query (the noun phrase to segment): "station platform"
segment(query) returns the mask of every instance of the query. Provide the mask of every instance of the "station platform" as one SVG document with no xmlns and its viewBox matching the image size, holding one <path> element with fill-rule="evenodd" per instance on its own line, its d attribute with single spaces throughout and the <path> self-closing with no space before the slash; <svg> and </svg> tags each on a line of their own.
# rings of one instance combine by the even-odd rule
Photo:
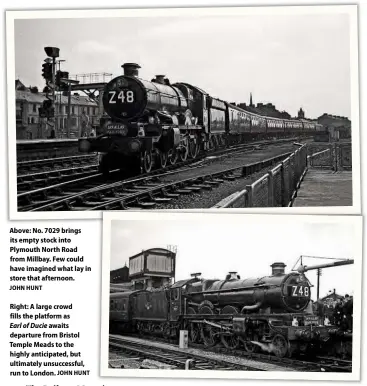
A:
<svg viewBox="0 0 367 386">
<path fill-rule="evenodd" d="M 307 171 L 298 191 L 292 207 L 340 206 L 353 206 L 352 183 L 352 170 L 348 171 L 344 170 L 336 172 L 332 170 L 314 169 L 312 168 Z"/>
<path fill-rule="evenodd" d="M 17 140 L 16 145 L 17 162 L 28 161 L 38 159 L 42 159 L 51 158 L 72 156 L 79 155 L 78 143 L 78 139 L 41 139 L 37 140 Z"/>
</svg>

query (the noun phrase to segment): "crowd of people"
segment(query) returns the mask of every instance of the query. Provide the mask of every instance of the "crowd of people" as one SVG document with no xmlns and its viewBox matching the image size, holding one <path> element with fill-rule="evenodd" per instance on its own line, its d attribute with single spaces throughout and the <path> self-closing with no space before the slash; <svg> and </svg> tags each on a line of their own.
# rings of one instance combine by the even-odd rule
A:
<svg viewBox="0 0 367 386">
<path fill-rule="evenodd" d="M 315 302 L 316 312 L 320 318 L 324 319 L 325 323 L 326 324 L 338 326 L 345 331 L 353 331 L 353 298 L 346 294 L 343 298 L 338 298 L 334 301 L 326 303 L 322 301 Z"/>
</svg>

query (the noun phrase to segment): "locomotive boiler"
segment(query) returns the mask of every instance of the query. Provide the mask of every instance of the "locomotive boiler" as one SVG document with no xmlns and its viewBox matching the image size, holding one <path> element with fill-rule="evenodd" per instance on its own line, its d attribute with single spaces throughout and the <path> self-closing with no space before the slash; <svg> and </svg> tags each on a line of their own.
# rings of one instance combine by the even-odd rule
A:
<svg viewBox="0 0 367 386">
<path fill-rule="evenodd" d="M 230 312 L 248 313 L 255 312 L 261 313 L 266 312 L 278 313 L 289 312 L 301 312 L 308 306 L 311 294 L 309 281 L 304 275 L 294 272 L 286 274 L 280 269 L 274 269 L 274 267 L 282 267 L 282 263 L 273 263 L 273 275 L 259 278 L 240 279 L 238 275 L 234 272 L 230 272 L 225 280 L 209 280 L 193 283 L 188 291 L 188 298 L 197 304 L 202 304 L 198 307 L 215 308 L 221 313 Z"/>
</svg>

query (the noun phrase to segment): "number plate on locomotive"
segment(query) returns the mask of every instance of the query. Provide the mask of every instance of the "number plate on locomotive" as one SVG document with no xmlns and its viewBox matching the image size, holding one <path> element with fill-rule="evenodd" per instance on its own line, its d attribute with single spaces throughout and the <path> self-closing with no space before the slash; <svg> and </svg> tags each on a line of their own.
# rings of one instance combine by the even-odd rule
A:
<svg viewBox="0 0 367 386">
<path fill-rule="evenodd" d="M 128 131 L 128 129 L 126 125 L 122 124 L 118 124 L 114 123 L 116 124 L 107 124 L 106 127 L 107 134 L 113 135 L 116 134 L 126 136 Z"/>
<path fill-rule="evenodd" d="M 297 285 L 293 285 L 288 287 L 288 292 L 289 296 L 296 297 L 309 297 L 310 295 L 310 288 L 307 286 Z"/>
</svg>

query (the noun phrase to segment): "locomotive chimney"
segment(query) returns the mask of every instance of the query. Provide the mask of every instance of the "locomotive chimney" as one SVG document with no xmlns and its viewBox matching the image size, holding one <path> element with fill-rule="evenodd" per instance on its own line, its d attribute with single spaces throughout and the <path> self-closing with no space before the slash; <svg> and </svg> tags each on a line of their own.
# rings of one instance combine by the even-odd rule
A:
<svg viewBox="0 0 367 386">
<path fill-rule="evenodd" d="M 231 271 L 229 272 L 228 273 L 226 277 L 226 280 L 230 280 L 237 279 L 235 280 L 239 279 L 239 274 L 238 276 L 236 271 Z"/>
<path fill-rule="evenodd" d="M 280 262 L 276 262 L 271 265 L 272 271 L 272 275 L 281 275 L 285 274 L 285 269 L 286 265 L 284 263 Z"/>
<path fill-rule="evenodd" d="M 196 278 L 201 276 L 201 272 L 197 272 L 199 273 L 191 273 L 190 275 L 192 278 Z"/>
<path fill-rule="evenodd" d="M 155 80 L 155 82 L 161 84 L 165 84 L 165 75 L 156 75 Z"/>
<path fill-rule="evenodd" d="M 139 70 L 137 69 L 141 68 L 138 64 L 134 63 L 125 63 L 121 66 L 124 70 L 124 75 L 127 76 L 132 76 L 137 77 L 139 74 Z"/>
</svg>

